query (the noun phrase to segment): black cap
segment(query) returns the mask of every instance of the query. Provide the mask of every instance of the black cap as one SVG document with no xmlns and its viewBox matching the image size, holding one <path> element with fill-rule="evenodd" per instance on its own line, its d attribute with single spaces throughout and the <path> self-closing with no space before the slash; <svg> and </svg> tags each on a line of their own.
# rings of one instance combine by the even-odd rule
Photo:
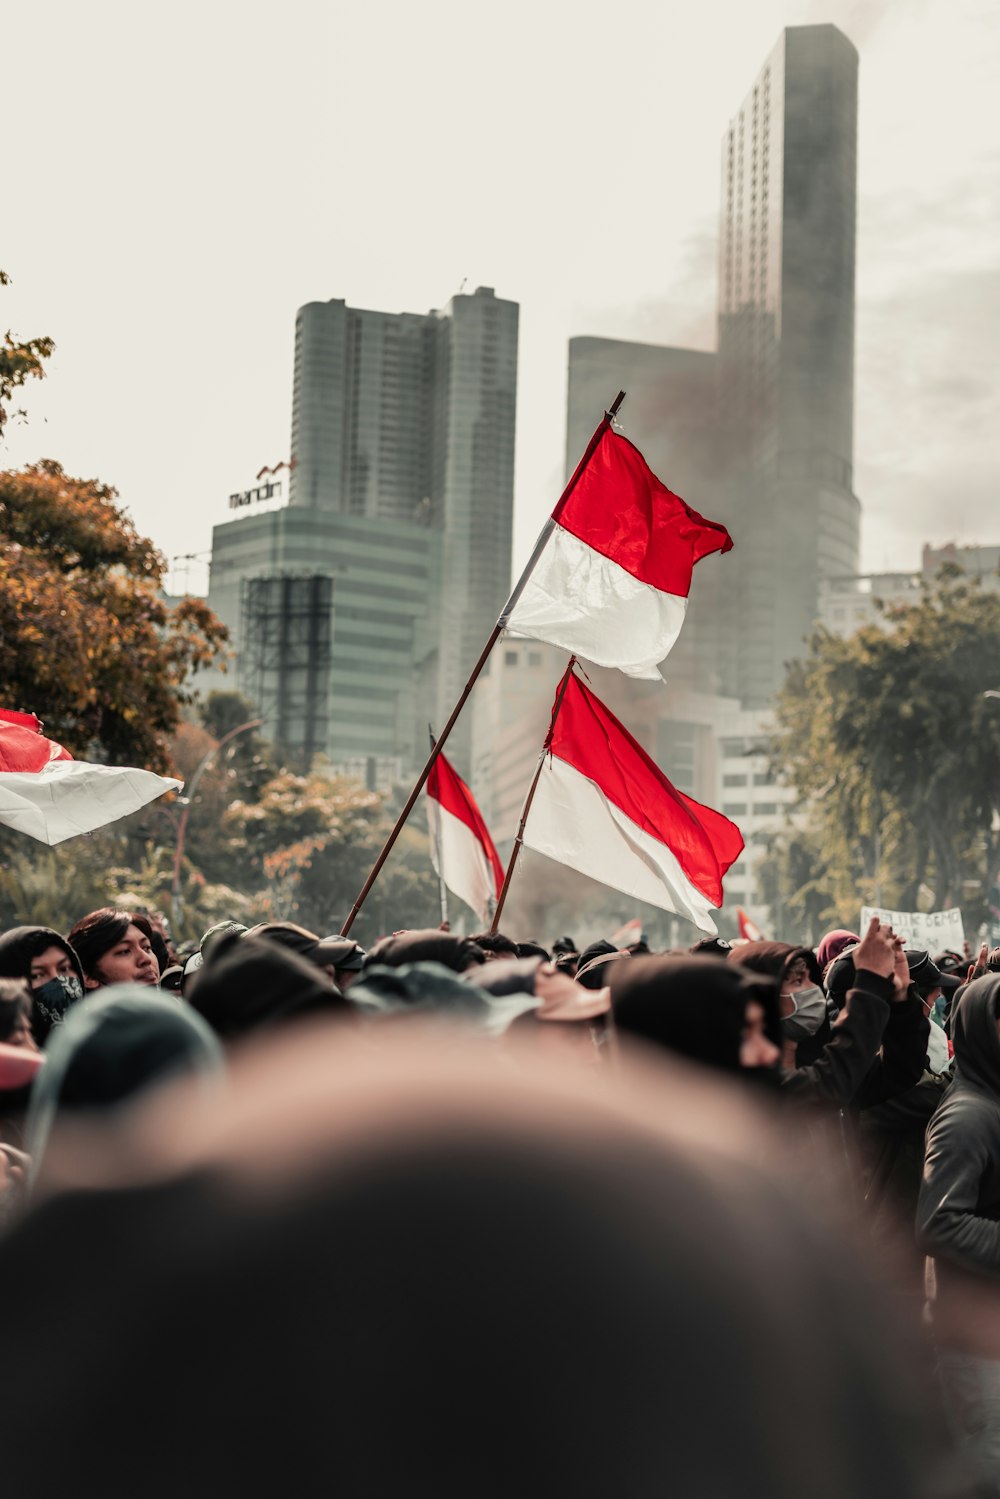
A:
<svg viewBox="0 0 1000 1499">
<path fill-rule="evenodd" d="M 945 990 L 952 990 L 960 986 L 962 980 L 958 975 L 941 972 L 926 950 L 916 950 L 906 949 L 906 955 L 911 983 L 921 990 L 929 991 L 939 987 Z"/>
</svg>

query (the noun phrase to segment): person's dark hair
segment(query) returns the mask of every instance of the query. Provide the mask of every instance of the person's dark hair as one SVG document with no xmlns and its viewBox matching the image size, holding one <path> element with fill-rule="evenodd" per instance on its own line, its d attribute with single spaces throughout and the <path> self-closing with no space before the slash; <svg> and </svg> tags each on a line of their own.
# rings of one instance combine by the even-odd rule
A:
<svg viewBox="0 0 1000 1499">
<path fill-rule="evenodd" d="M 520 956 L 517 942 L 500 932 L 484 932 L 471 935 L 469 940 L 476 944 L 484 953 L 514 957 Z"/>
<path fill-rule="evenodd" d="M 103 956 L 124 937 L 130 925 L 136 926 L 153 945 L 154 937 L 152 924 L 146 916 L 140 913 L 107 907 L 92 912 L 77 922 L 66 938 L 77 954 L 86 975 L 92 979 L 98 979 L 97 966 Z"/>
<path fill-rule="evenodd" d="M 517 956 L 520 958 L 539 957 L 546 961 L 551 961 L 551 955 L 537 940 L 517 943 Z"/>
<path fill-rule="evenodd" d="M 30 1024 L 32 1016 L 32 1000 L 30 988 L 26 980 L 10 978 L 0 978 L 0 1042 L 6 1042 L 12 1033 L 20 1015 Z"/>
<path fill-rule="evenodd" d="M 472 939 L 434 929 L 416 929 L 379 939 L 367 953 L 362 971 L 378 965 L 394 967 L 416 962 L 433 962 L 463 973 L 468 967 L 485 963 L 485 955 L 481 947 Z"/>
<path fill-rule="evenodd" d="M 985 962 L 985 966 L 987 971 L 996 973 L 1000 971 L 1000 945 L 990 950 L 987 955 Z"/>
</svg>

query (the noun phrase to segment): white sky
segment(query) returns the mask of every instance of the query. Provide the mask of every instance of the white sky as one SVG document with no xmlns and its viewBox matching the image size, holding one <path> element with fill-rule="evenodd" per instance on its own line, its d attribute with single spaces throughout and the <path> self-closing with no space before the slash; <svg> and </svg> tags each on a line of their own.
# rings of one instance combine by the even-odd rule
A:
<svg viewBox="0 0 1000 1499">
<path fill-rule="evenodd" d="M 863 566 L 915 567 L 922 541 L 1000 542 L 996 471 L 1000 454 L 1000 141 L 996 105 L 1000 30 L 986 0 L 688 0 L 632 0 L 612 7 L 587 0 L 509 0 L 493 8 L 456 0 L 379 0 L 323 5 L 314 0 L 185 0 L 157 7 L 103 0 L 7 0 L 0 23 L 6 139 L 0 193 L 0 261 L 15 281 L 0 297 L 0 326 L 57 339 L 47 381 L 27 390 L 28 425 L 9 426 L 0 467 L 54 456 L 72 473 L 115 484 L 139 526 L 169 557 L 206 551 L 230 491 L 288 452 L 294 315 L 300 303 L 337 296 L 356 306 L 422 312 L 482 283 L 521 303 L 515 550 L 523 558 L 561 486 L 567 339 L 592 334 L 713 347 L 720 136 L 785 24 L 835 21 L 861 51 L 855 487 L 863 503 Z"/>
</svg>

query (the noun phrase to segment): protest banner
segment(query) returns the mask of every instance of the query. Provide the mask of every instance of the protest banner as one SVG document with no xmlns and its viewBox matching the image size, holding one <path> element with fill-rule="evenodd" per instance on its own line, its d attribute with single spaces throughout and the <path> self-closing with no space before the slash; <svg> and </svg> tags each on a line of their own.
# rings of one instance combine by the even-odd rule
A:
<svg viewBox="0 0 1000 1499">
<path fill-rule="evenodd" d="M 906 946 L 913 949 L 926 950 L 932 953 L 946 949 L 962 952 L 965 939 L 961 910 L 956 908 L 930 913 L 900 911 L 866 906 L 861 909 L 860 932 L 864 932 L 871 919 L 876 916 L 882 922 L 891 925 L 896 934 L 902 937 Z"/>
</svg>

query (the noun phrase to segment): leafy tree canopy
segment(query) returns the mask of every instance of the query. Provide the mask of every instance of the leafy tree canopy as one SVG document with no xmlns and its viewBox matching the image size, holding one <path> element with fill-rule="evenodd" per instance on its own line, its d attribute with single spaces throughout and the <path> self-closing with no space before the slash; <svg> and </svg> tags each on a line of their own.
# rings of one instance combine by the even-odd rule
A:
<svg viewBox="0 0 1000 1499">
<path fill-rule="evenodd" d="M 44 378 L 44 361 L 50 357 L 55 347 L 52 338 L 42 337 L 21 341 L 8 330 L 0 344 L 0 438 L 10 415 L 23 416 L 23 411 L 10 412 L 9 406 L 16 393 L 29 379 Z M 9 276 L 0 268 L 0 287 L 9 285 Z"/>
<path fill-rule="evenodd" d="M 822 915 L 851 924 L 866 902 L 916 910 L 922 888 L 931 890 L 935 906 L 963 905 L 970 926 L 986 918 L 1000 862 L 1000 845 L 993 829 L 994 812 L 1000 805 L 1000 703 L 983 693 L 1000 685 L 1000 594 L 988 591 L 954 571 L 945 571 L 917 604 L 894 607 L 887 615 L 887 630 L 872 625 L 843 640 L 820 630 L 812 639 L 807 659 L 792 666 L 779 698 L 773 756 L 775 768 L 798 788 L 806 821 L 794 852 L 785 841 L 800 895 L 815 912 L 821 893 L 828 899 Z M 783 894 L 794 896 L 786 878 Z"/>
</svg>

